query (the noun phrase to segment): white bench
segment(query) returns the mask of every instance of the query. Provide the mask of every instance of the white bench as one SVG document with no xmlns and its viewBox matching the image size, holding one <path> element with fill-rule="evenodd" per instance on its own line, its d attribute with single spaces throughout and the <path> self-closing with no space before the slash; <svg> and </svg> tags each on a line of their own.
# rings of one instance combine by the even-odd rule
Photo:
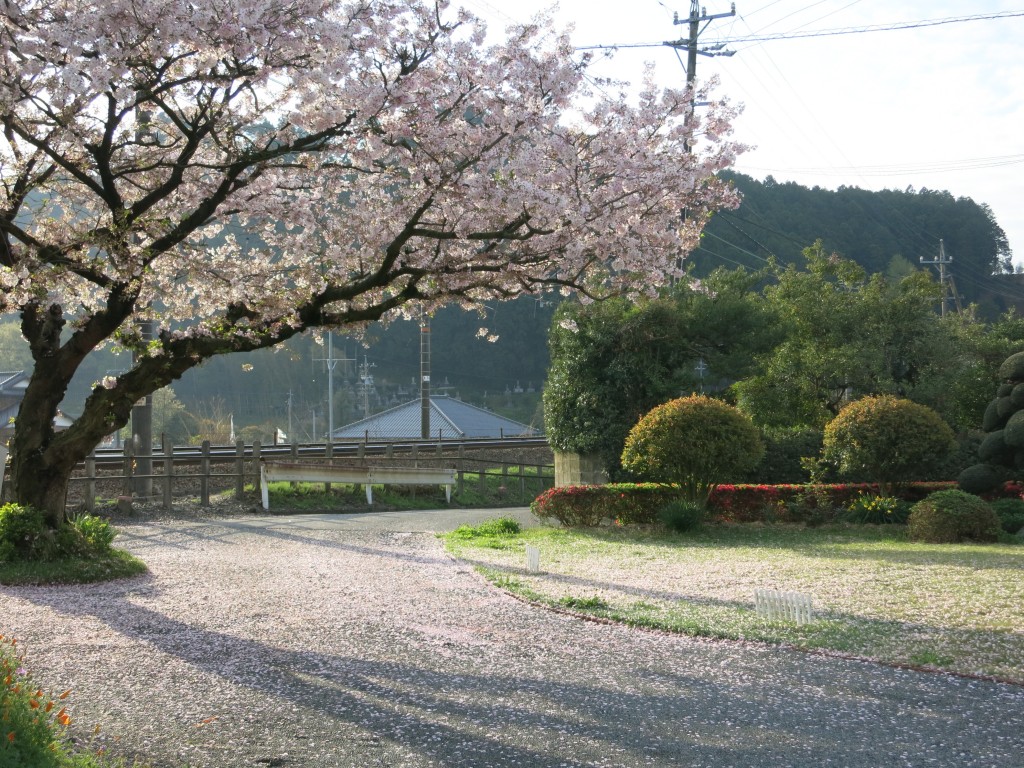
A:
<svg viewBox="0 0 1024 768">
<path fill-rule="evenodd" d="M 456 481 L 456 470 L 452 469 L 406 467 L 350 466 L 323 464 L 309 464 L 261 461 L 261 483 L 262 505 L 265 510 L 269 510 L 269 483 L 285 481 L 293 482 L 336 483 L 360 484 L 364 486 L 368 505 L 373 505 L 372 485 L 441 485 L 445 486 L 447 502 L 451 501 L 452 488 Z"/>
</svg>

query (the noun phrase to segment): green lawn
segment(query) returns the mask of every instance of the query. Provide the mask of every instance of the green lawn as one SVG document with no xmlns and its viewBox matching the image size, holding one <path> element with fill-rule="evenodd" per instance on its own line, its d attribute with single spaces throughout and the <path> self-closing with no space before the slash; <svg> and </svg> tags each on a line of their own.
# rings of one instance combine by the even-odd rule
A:
<svg viewBox="0 0 1024 768">
<path fill-rule="evenodd" d="M 1024 546 L 1013 544 L 973 545 L 933 545 L 908 542 L 900 526 L 837 526 L 815 529 L 781 526 L 707 526 L 698 533 L 683 536 L 624 529 L 530 529 L 510 536 L 445 537 L 450 553 L 473 564 L 495 584 L 535 601 L 624 622 L 701 636 L 782 643 L 896 663 L 1024 681 Z M 754 612 L 754 590 L 774 589 L 811 594 L 815 608 L 815 621 L 801 626 L 783 621 L 769 621 Z M 541 573 L 526 571 L 525 544 L 541 549 Z"/>
</svg>

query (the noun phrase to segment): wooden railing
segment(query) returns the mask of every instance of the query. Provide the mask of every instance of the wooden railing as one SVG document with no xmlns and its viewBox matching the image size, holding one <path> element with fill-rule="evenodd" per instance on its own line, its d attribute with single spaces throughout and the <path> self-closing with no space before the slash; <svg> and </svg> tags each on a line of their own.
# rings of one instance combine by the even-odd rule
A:
<svg viewBox="0 0 1024 768">
<path fill-rule="evenodd" d="M 174 447 L 167 445 L 145 458 L 152 469 L 146 473 L 138 472 L 139 457 L 134 454 L 130 444 L 120 451 L 104 450 L 96 452 L 80 465 L 71 479 L 68 503 L 92 511 L 105 502 L 128 501 L 159 503 L 166 509 L 171 509 L 175 498 L 196 497 L 201 505 L 210 507 L 212 495 L 229 491 L 238 500 L 244 499 L 248 488 L 256 492 L 260 486 L 260 461 L 267 459 L 356 466 L 380 465 L 451 469 L 455 471 L 455 489 L 456 497 L 474 483 L 482 490 L 495 477 L 507 499 L 526 503 L 554 483 L 554 466 L 546 463 L 504 460 L 474 455 L 485 449 L 513 452 L 519 449 L 543 447 L 546 443 L 535 438 L 507 438 L 503 440 L 476 440 L 388 441 L 335 444 L 297 444 L 262 446 L 260 442 L 246 444 L 239 440 L 234 446 L 212 445 L 208 440 L 199 446 Z M 9 495 L 8 483 L 4 482 L 0 488 Z"/>
</svg>

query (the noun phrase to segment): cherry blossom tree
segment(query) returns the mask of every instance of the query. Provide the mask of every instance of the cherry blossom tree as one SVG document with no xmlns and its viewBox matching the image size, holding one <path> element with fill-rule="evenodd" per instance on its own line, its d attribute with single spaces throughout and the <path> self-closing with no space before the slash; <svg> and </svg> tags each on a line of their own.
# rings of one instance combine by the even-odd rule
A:
<svg viewBox="0 0 1024 768">
<path fill-rule="evenodd" d="M 128 422 L 133 404 L 214 355 L 268 347 L 313 328 L 347 328 L 456 301 L 469 306 L 544 290 L 651 291 L 674 275 L 712 210 L 737 203 L 733 192 L 713 174 L 731 163 L 740 148 L 728 139 L 732 111 L 721 102 L 692 115 L 693 93 L 656 89 L 649 73 L 640 94 L 629 99 L 616 84 L 593 84 L 567 36 L 550 33 L 547 20 L 509 28 L 503 42 L 490 42 L 480 21 L 440 0 L 31 0 L 0 0 L 0 183 L 0 312 L 18 313 L 34 366 L 11 443 L 14 499 L 43 509 L 54 526 L 62 520 L 69 473 L 102 438 Z M 131 369 L 97 383 L 72 427 L 56 433 L 51 424 L 71 379 L 87 355 L 106 344 L 117 344 L 134 353 Z"/>
</svg>

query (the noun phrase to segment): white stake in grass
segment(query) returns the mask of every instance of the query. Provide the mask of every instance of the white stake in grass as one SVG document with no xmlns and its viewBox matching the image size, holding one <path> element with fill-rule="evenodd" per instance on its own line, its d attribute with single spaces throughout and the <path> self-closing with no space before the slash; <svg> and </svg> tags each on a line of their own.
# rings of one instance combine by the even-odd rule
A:
<svg viewBox="0 0 1024 768">
<path fill-rule="evenodd" d="M 540 555 L 539 548 L 532 545 L 525 545 L 527 569 L 530 572 L 540 572 L 540 562 L 539 564 Z"/>
<path fill-rule="evenodd" d="M 783 620 L 792 621 L 799 625 L 813 621 L 813 608 L 811 595 L 804 593 L 757 589 L 755 593 L 755 610 L 757 614 L 765 617 L 770 620 Z"/>
</svg>

